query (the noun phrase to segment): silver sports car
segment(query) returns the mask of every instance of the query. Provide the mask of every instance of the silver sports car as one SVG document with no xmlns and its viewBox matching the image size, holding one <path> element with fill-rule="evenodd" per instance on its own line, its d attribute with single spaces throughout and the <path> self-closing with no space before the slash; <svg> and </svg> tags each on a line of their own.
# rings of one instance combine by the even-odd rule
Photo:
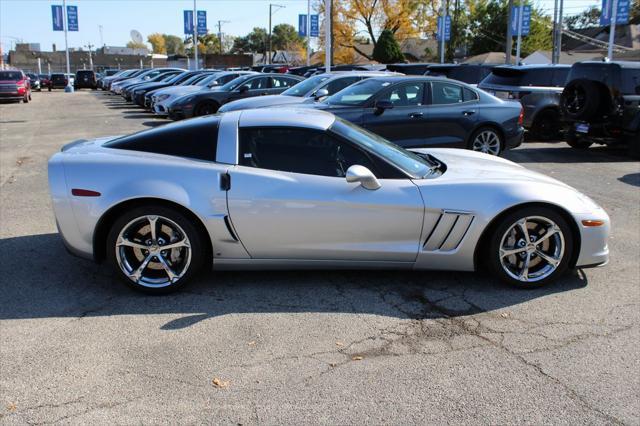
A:
<svg viewBox="0 0 640 426">
<path fill-rule="evenodd" d="M 545 285 L 570 268 L 604 265 L 608 260 L 609 219 L 605 211 L 586 196 L 563 183 L 500 158 L 476 152 L 452 149 L 428 149 L 406 150 L 327 112 L 290 109 L 255 109 L 187 120 L 126 136 L 77 141 L 67 145 L 49 160 L 49 181 L 58 228 L 70 252 L 97 261 L 108 260 L 125 282 L 135 289 L 151 292 L 167 292 L 179 288 L 205 266 L 217 269 L 374 268 L 461 270 L 472 271 L 485 266 L 498 278 L 515 285 L 527 287 Z"/>
</svg>

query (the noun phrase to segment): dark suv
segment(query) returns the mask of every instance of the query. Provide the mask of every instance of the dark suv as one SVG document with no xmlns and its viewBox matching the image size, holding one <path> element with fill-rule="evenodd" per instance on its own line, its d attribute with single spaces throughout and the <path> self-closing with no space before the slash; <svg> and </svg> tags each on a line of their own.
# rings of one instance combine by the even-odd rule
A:
<svg viewBox="0 0 640 426">
<path fill-rule="evenodd" d="M 430 65 L 424 75 L 441 76 L 460 81 L 472 85 L 476 85 L 482 81 L 486 76 L 490 74 L 492 70 L 498 64 L 437 64 L 433 65 Z"/>
<path fill-rule="evenodd" d="M 87 88 L 94 90 L 98 88 L 96 75 L 94 71 L 90 70 L 78 70 L 75 77 L 74 82 L 74 89 L 78 89 Z"/>
<path fill-rule="evenodd" d="M 626 142 L 631 156 L 638 157 L 640 153 L 640 62 L 602 62 L 588 61 L 574 64 L 569 74 L 568 82 L 561 96 L 561 104 L 563 115 L 568 127 L 566 138 L 568 144 L 574 148 L 585 149 L 594 143 L 611 145 Z"/>
<path fill-rule="evenodd" d="M 489 75 L 479 83 L 478 87 L 502 99 L 511 99 L 520 101 L 524 109 L 524 126 L 537 140 L 546 141 L 557 139 L 562 126 L 560 111 L 560 98 L 570 69 L 569 65 L 524 65 L 518 66 L 504 65 L 495 67 Z"/>
</svg>

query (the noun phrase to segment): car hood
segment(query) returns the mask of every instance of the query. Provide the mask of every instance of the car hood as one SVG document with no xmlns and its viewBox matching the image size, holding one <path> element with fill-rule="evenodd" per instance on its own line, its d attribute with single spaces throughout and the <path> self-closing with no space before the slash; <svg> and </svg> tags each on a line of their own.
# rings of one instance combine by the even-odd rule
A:
<svg viewBox="0 0 640 426">
<path fill-rule="evenodd" d="M 297 104 L 303 103 L 306 98 L 302 97 L 282 95 L 270 95 L 264 96 L 243 99 L 234 101 L 222 106 L 219 111 L 222 112 L 226 112 L 247 109 L 261 108 L 275 106 Z"/>
<path fill-rule="evenodd" d="M 410 151 L 431 155 L 444 163 L 447 168 L 446 172 L 437 179 L 452 180 L 459 182 L 496 182 L 500 181 L 505 182 L 523 181 L 550 184 L 573 189 L 564 183 L 545 175 L 528 169 L 518 164 L 503 158 L 468 150 L 447 148 L 422 148 L 420 149 L 410 149 Z"/>
</svg>

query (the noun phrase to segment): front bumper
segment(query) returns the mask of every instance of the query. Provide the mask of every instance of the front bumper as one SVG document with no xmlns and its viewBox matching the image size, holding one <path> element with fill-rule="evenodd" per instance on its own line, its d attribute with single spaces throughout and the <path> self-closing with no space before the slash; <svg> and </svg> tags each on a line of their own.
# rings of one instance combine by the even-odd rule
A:
<svg viewBox="0 0 640 426">
<path fill-rule="evenodd" d="M 24 94 L 20 94 L 16 92 L 11 93 L 7 92 L 3 93 L 0 93 L 0 99 L 3 100 L 19 100 L 24 99 L 25 95 Z"/>
<path fill-rule="evenodd" d="M 608 239 L 610 231 L 610 219 L 606 212 L 601 208 L 591 213 L 576 215 L 577 222 L 580 234 L 580 252 L 575 266 L 579 268 L 582 267 L 588 267 L 601 266 L 607 264 L 609 260 L 609 256 Z M 601 220 L 605 223 L 601 226 L 591 227 L 582 225 L 582 220 Z"/>
<path fill-rule="evenodd" d="M 187 117 L 183 108 L 181 107 L 169 107 L 167 113 L 169 118 L 173 120 L 179 120 L 187 118 Z"/>
</svg>

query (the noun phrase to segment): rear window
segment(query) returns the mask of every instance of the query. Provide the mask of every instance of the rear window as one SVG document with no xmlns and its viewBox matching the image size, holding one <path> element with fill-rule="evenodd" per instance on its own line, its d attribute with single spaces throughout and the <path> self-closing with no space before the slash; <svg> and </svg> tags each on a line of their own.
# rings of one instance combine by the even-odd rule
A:
<svg viewBox="0 0 640 426">
<path fill-rule="evenodd" d="M 620 89 L 623 94 L 640 95 L 640 69 L 623 68 L 621 71 L 622 84 Z"/>
<path fill-rule="evenodd" d="M 104 146 L 110 148 L 147 152 L 215 162 L 216 158 L 219 117 L 202 117 L 172 124 L 165 125 L 126 136 L 107 142 Z"/>
<path fill-rule="evenodd" d="M 88 71 L 84 71 L 85 70 L 81 71 L 77 71 L 76 75 L 79 77 L 82 76 L 88 76 L 92 77 L 94 74 L 94 72 L 89 70 Z"/>
<path fill-rule="evenodd" d="M 513 86 L 552 86 L 553 69 L 531 69 L 527 70 L 515 69 L 502 69 L 498 68 L 493 70 L 491 74 L 482 82 L 486 84 Z"/>
<path fill-rule="evenodd" d="M 22 79 L 22 74 L 21 72 L 11 71 L 0 71 L 0 80 L 11 81 L 18 81 Z"/>
</svg>

